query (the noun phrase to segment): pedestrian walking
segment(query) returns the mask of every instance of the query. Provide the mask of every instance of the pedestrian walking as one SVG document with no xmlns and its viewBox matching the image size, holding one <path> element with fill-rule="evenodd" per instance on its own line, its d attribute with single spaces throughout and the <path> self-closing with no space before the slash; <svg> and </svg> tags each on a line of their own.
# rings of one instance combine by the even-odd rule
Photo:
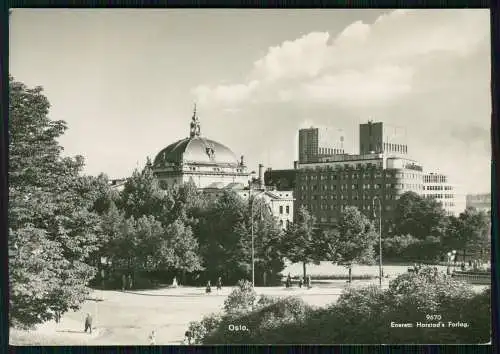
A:
<svg viewBox="0 0 500 354">
<path fill-rule="evenodd" d="M 85 332 L 86 334 L 89 329 L 89 333 L 92 334 L 92 318 L 90 314 L 91 313 L 87 313 L 86 315 L 85 322 Z"/>
<path fill-rule="evenodd" d="M 286 280 L 286 288 L 290 288 L 292 284 L 291 284 L 292 282 L 291 278 L 290 273 L 289 273 Z"/>
<path fill-rule="evenodd" d="M 126 287 L 127 281 L 125 274 L 123 274 L 122 277 L 122 291 L 125 291 Z"/>
<path fill-rule="evenodd" d="M 206 288 L 206 293 L 208 293 L 206 294 L 211 293 L 211 284 L 210 280 L 208 280 Z"/>
<path fill-rule="evenodd" d="M 133 280 L 131 274 L 129 274 L 128 277 L 128 285 L 129 289 L 132 289 L 133 287 Z"/>
<path fill-rule="evenodd" d="M 150 334 L 148 338 L 149 340 L 150 345 L 156 345 L 156 333 L 154 329 Z"/>
<path fill-rule="evenodd" d="M 179 287 L 178 286 L 178 283 L 176 277 L 174 276 L 172 283 L 172 287 L 175 288 Z"/>
<path fill-rule="evenodd" d="M 302 280 L 304 279 L 301 277 L 299 279 L 299 288 L 302 288 L 303 284 L 304 283 L 306 282 Z"/>
<path fill-rule="evenodd" d="M 189 344 L 189 346 L 192 342 L 192 335 L 191 330 L 190 332 L 189 330 L 185 332 L 185 336 L 184 341 L 185 344 Z"/>
<path fill-rule="evenodd" d="M 217 284 L 216 283 L 217 289 L 218 290 L 222 290 L 222 282 L 221 277 L 218 277 Z"/>
<path fill-rule="evenodd" d="M 308 275 L 307 280 L 307 288 L 310 289 L 311 287 L 311 277 L 312 276 Z"/>
</svg>

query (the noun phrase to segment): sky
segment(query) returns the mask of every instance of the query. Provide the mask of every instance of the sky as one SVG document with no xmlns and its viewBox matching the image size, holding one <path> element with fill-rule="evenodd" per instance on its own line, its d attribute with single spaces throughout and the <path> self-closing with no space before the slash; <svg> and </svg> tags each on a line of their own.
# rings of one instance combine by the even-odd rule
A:
<svg viewBox="0 0 500 354">
<path fill-rule="evenodd" d="M 60 140 L 66 155 L 83 155 L 86 160 L 85 173 L 96 175 L 104 171 L 110 178 L 126 177 L 168 145 L 189 135 L 189 124 L 195 102 L 201 125 L 201 135 L 227 145 L 238 157 L 243 154 L 250 170 L 256 170 L 259 163 L 274 169 L 291 168 L 297 157 L 298 129 L 314 125 L 344 130 L 346 152 L 358 153 L 358 125 L 369 120 L 378 121 L 406 130 L 409 157 L 422 163 L 426 171 L 443 173 L 469 193 L 491 192 L 491 156 L 490 27 L 488 10 L 302 10 L 82 9 L 15 9 L 10 17 L 9 71 L 15 78 L 31 87 L 41 85 L 51 104 L 50 119 L 67 121 L 69 129 Z"/>
</svg>

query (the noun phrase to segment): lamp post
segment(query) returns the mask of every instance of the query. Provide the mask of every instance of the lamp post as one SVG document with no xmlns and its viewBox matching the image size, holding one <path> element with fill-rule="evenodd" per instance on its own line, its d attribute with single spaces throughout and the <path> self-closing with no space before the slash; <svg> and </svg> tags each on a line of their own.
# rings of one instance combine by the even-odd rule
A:
<svg viewBox="0 0 500 354">
<path fill-rule="evenodd" d="M 381 288 L 382 286 L 382 278 L 383 274 L 382 267 L 382 219 L 382 210 L 381 201 L 379 197 L 375 196 L 372 200 L 372 202 L 374 217 L 376 216 L 375 209 L 375 201 L 379 202 L 378 203 L 379 209 L 379 284 Z"/>
<path fill-rule="evenodd" d="M 251 210 L 251 258 L 252 280 L 252 287 L 255 287 L 255 261 L 254 242 L 254 230 L 253 221 L 254 215 L 253 211 L 254 203 L 255 199 L 252 199 L 252 193 L 253 179 L 252 177 L 249 186 L 249 198 Z M 250 175 L 252 176 L 255 175 L 255 171 L 252 171 Z"/>
</svg>

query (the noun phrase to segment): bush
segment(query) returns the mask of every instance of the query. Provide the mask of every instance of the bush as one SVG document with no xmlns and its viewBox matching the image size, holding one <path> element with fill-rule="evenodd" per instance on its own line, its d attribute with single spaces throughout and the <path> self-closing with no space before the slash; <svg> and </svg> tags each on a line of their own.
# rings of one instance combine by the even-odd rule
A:
<svg viewBox="0 0 500 354">
<path fill-rule="evenodd" d="M 220 327 L 221 320 L 222 316 L 219 314 L 212 314 L 207 316 L 206 316 L 199 322 L 195 321 L 189 323 L 188 329 L 191 333 L 192 337 L 192 344 L 202 344 L 205 337 L 215 330 Z"/>
<path fill-rule="evenodd" d="M 237 288 L 230 293 L 228 297 L 224 302 L 224 310 L 228 313 L 235 313 L 246 312 L 252 310 L 255 304 L 257 295 L 252 285 L 249 281 L 243 280 L 239 280 L 237 286 Z"/>
<path fill-rule="evenodd" d="M 298 323 L 302 323 L 313 310 L 311 306 L 307 305 L 303 300 L 295 297 L 278 298 L 264 297 L 260 305 L 256 306 L 253 311 L 238 314 L 234 313 L 229 313 L 224 316 L 217 329 L 207 334 L 203 341 L 204 344 L 246 344 L 273 343 L 280 338 L 274 338 L 274 330 L 283 326 Z M 240 326 L 235 331 L 231 326 Z"/>
</svg>

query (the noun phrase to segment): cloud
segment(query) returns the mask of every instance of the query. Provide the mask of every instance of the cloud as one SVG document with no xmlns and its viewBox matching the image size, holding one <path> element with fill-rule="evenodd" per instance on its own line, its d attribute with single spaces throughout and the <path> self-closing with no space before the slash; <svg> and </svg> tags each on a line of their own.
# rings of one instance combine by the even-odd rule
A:
<svg viewBox="0 0 500 354">
<path fill-rule="evenodd" d="M 198 102 L 202 104 L 209 104 L 215 102 L 219 102 L 231 106 L 242 102 L 250 98 L 252 94 L 259 86 L 259 81 L 254 80 L 246 84 L 219 85 L 214 87 L 203 85 L 198 86 L 191 91 L 196 97 Z"/>
<path fill-rule="evenodd" d="M 330 37 L 329 33 L 325 32 L 313 32 L 293 41 L 286 41 L 279 46 L 269 48 L 267 55 L 254 63 L 254 69 L 253 76 L 261 78 L 267 81 L 274 81 L 280 79 L 295 79 L 303 77 L 315 77 L 325 65 L 326 57 L 328 50 L 328 41 Z"/>
<path fill-rule="evenodd" d="M 489 36 L 489 25 L 487 12 L 480 10 L 397 10 L 381 16 L 372 24 L 366 24 L 358 20 L 345 28 L 333 38 L 328 32 L 312 32 L 294 40 L 285 41 L 279 45 L 270 47 L 265 56 L 254 62 L 246 83 L 214 86 L 200 86 L 193 91 L 196 96 L 204 102 L 229 106 L 251 102 L 274 101 L 279 102 L 302 101 L 307 100 L 318 103 L 349 105 L 376 105 L 385 104 L 412 92 L 413 77 L 421 67 L 438 54 L 452 56 L 466 56 L 472 54 Z"/>
<path fill-rule="evenodd" d="M 358 105 L 359 106 L 386 103 L 397 99 L 401 96 L 410 92 L 413 72 L 410 68 L 402 68 L 395 66 L 387 66 L 385 67 L 376 67 L 366 71 L 346 70 L 333 75 L 326 75 L 307 83 L 302 84 L 299 88 L 294 91 L 290 90 L 284 96 L 289 100 L 303 100 L 316 103 L 329 103 L 344 106 Z"/>
</svg>

